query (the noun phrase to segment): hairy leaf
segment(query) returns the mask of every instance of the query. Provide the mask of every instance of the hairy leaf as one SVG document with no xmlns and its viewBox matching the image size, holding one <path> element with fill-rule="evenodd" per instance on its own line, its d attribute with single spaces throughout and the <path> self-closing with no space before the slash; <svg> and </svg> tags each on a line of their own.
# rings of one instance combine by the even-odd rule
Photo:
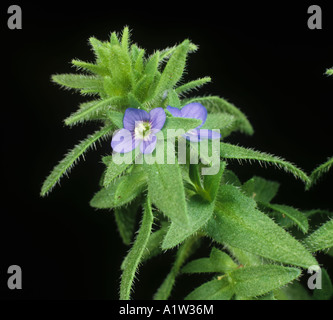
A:
<svg viewBox="0 0 333 320">
<path fill-rule="evenodd" d="M 55 185 L 61 178 L 64 174 L 68 173 L 71 168 L 80 157 L 82 155 L 101 138 L 106 136 L 110 133 L 114 126 L 107 126 L 97 131 L 93 134 L 88 136 L 85 140 L 82 141 L 70 151 L 67 154 L 64 159 L 60 161 L 58 165 L 54 167 L 54 168 L 50 174 L 46 179 L 43 184 L 41 190 L 41 196 L 45 196 Z"/>
<path fill-rule="evenodd" d="M 76 89 L 81 89 L 79 90 L 83 93 L 96 93 L 103 92 L 104 90 L 103 86 L 103 82 L 101 78 L 95 76 L 91 76 L 80 74 L 59 74 L 57 75 L 53 75 L 52 78 L 53 81 L 65 87 Z"/>
<path fill-rule="evenodd" d="M 163 165 L 156 163 L 144 165 L 146 171 L 148 175 L 148 192 L 151 198 L 152 203 L 156 205 L 164 214 L 170 218 L 172 222 L 179 224 L 185 228 L 189 226 L 189 220 L 187 212 L 187 208 L 181 171 L 177 162 L 174 164 L 168 164 L 164 161 Z"/>
<path fill-rule="evenodd" d="M 292 173 L 295 177 L 301 180 L 306 183 L 309 183 L 310 181 L 309 177 L 301 170 L 294 165 L 288 162 L 281 158 L 265 153 L 253 150 L 254 149 L 249 149 L 234 145 L 225 143 L 221 143 L 221 157 L 226 159 L 251 160 L 257 161 L 261 164 L 262 163 L 266 163 L 271 164 L 288 172 Z"/>
<path fill-rule="evenodd" d="M 135 224 L 136 216 L 140 203 L 138 200 L 142 200 L 140 198 L 140 196 L 137 201 L 134 201 L 133 203 L 129 204 L 129 206 L 125 206 L 117 208 L 114 209 L 115 218 L 118 229 L 119 232 L 124 244 L 129 246 L 131 242 L 134 234 L 135 228 Z"/>
<path fill-rule="evenodd" d="M 144 252 L 150 236 L 153 222 L 153 215 L 150 201 L 148 196 L 145 205 L 143 217 L 139 231 L 139 232 L 133 245 L 127 256 L 126 261 L 121 278 L 120 291 L 120 300 L 129 300 L 134 279 L 138 267 Z"/>
<path fill-rule="evenodd" d="M 98 100 L 92 101 L 82 104 L 80 108 L 76 112 L 72 114 L 67 118 L 64 121 L 66 125 L 72 125 L 83 122 L 87 120 L 94 119 L 94 116 L 101 112 L 108 111 L 106 110 L 114 109 L 118 106 L 124 103 L 124 99 L 117 97 L 114 97 L 102 100 Z"/>
<path fill-rule="evenodd" d="M 282 220 L 285 216 L 287 217 L 293 221 L 300 229 L 303 233 L 307 233 L 309 228 L 309 224 L 307 218 L 303 213 L 292 207 L 284 205 L 276 204 L 260 203 L 263 205 L 268 208 L 277 212 L 281 215 L 282 215 Z"/>
<path fill-rule="evenodd" d="M 279 183 L 271 181 L 269 181 L 260 177 L 254 176 L 254 177 L 250 179 L 246 182 L 243 184 L 242 189 L 246 195 L 253 198 L 254 200 L 262 202 L 269 203 L 276 195 L 278 191 L 279 187 Z"/>
<path fill-rule="evenodd" d="M 197 195 L 194 196 L 187 201 L 187 207 L 189 222 L 189 227 L 184 227 L 183 225 L 172 222 L 168 231 L 163 241 L 162 248 L 167 249 L 174 247 L 196 232 L 205 225 L 213 213 L 215 205 L 215 200 L 218 189 L 220 182 L 224 169 L 223 162 L 217 175 L 209 176 L 209 179 L 205 177 L 206 179 L 206 187 L 209 188 L 207 191 L 210 197 L 210 202 L 203 200 L 201 196 Z"/>
<path fill-rule="evenodd" d="M 232 115 L 236 118 L 235 130 L 238 130 L 246 134 L 253 135 L 254 131 L 252 126 L 245 115 L 235 106 L 224 99 L 217 96 L 208 96 L 206 97 L 201 97 L 193 98 L 186 100 L 186 104 L 194 102 L 199 102 L 207 108 L 208 112 L 215 113 L 227 113 Z"/>
<path fill-rule="evenodd" d="M 182 273 L 226 273 L 231 271 L 237 268 L 237 264 L 234 262 L 230 256 L 216 248 L 212 248 L 212 250 L 209 258 L 202 258 L 194 260 L 185 265 L 182 269 Z"/>
<path fill-rule="evenodd" d="M 112 183 L 106 188 L 102 188 L 99 192 L 96 193 L 90 202 L 90 206 L 100 209 L 109 209 L 119 207 L 124 205 L 130 202 L 136 198 L 140 194 L 141 194 L 146 187 L 147 181 L 146 175 L 143 171 L 135 170 L 128 175 L 122 176 Z"/>
<path fill-rule="evenodd" d="M 187 296 L 186 295 L 185 300 L 229 300 L 233 297 L 234 293 L 234 288 L 230 283 L 228 277 L 220 277 L 222 278 L 215 279 L 205 283 L 193 291 Z"/>
<path fill-rule="evenodd" d="M 200 88 L 200 87 L 209 82 L 211 82 L 211 78 L 209 77 L 203 77 L 205 78 L 200 78 L 196 80 L 191 81 L 177 87 L 175 90 L 177 94 L 185 94 L 191 91 L 191 90 Z"/>
<path fill-rule="evenodd" d="M 332 247 L 333 247 L 333 220 L 329 220 L 319 228 L 307 237 L 304 241 L 305 245 L 308 247 L 311 252 L 314 252 L 326 249 Z"/>
<path fill-rule="evenodd" d="M 104 187 L 106 187 L 117 177 L 121 174 L 133 164 L 132 160 L 133 161 L 135 157 L 135 152 L 132 152 L 131 162 L 129 163 L 126 161 L 119 163 L 122 156 L 118 153 L 115 153 L 109 160 L 107 164 L 107 168 L 104 179 L 103 183 Z"/>
<path fill-rule="evenodd" d="M 230 274 L 236 295 L 243 297 L 257 297 L 279 288 L 285 285 L 298 278 L 301 274 L 301 270 L 296 268 L 285 267 L 276 265 L 263 265 L 259 266 L 246 267 L 235 270 Z"/>
<path fill-rule="evenodd" d="M 187 54 L 189 50 L 189 44 L 190 44 L 189 40 L 185 40 L 175 49 L 165 67 L 161 75 L 158 85 L 156 89 L 157 94 L 163 94 L 165 90 L 172 89 L 180 79 L 183 73 L 185 66 Z"/>
<path fill-rule="evenodd" d="M 254 200 L 245 196 L 235 187 L 228 185 L 223 185 L 220 189 L 215 213 L 208 223 L 205 229 L 209 236 L 219 243 L 229 245 L 282 263 L 291 264 L 306 268 L 318 264 L 315 258 L 295 239 L 283 229 L 276 224 L 268 216 L 256 209 L 256 204 Z"/>
<path fill-rule="evenodd" d="M 319 166 L 311 173 L 310 178 L 311 181 L 308 183 L 307 188 L 308 189 L 313 185 L 320 179 L 322 175 L 329 171 L 330 169 L 333 165 L 333 158 L 332 156 L 329 160 Z"/>
</svg>

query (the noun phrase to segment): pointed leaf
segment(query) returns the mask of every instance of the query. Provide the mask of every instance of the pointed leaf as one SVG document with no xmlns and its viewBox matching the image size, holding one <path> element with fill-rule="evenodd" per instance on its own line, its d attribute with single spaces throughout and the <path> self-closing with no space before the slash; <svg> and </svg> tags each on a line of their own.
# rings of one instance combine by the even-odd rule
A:
<svg viewBox="0 0 333 320">
<path fill-rule="evenodd" d="M 109 160 L 103 183 L 103 186 L 106 187 L 116 178 L 129 168 L 134 163 L 135 155 L 135 151 L 130 154 L 132 155 L 131 159 L 132 161 L 130 162 L 123 159 L 121 159 L 122 155 L 118 153 L 115 153 Z M 125 160 L 122 162 L 119 160 Z"/>
<path fill-rule="evenodd" d="M 267 180 L 260 177 L 254 176 L 254 177 L 250 179 L 245 183 L 243 184 L 242 189 L 246 195 L 253 198 L 254 200 L 262 202 L 269 203 L 276 195 L 278 191 L 279 187 L 279 183 L 272 181 Z"/>
<path fill-rule="evenodd" d="M 230 274 L 236 295 L 243 297 L 257 297 L 279 288 L 285 285 L 298 278 L 301 274 L 301 270 L 296 268 L 285 267 L 276 265 L 264 265 L 260 266 L 246 267 L 235 270 Z"/>
<path fill-rule="evenodd" d="M 208 223 L 205 229 L 209 236 L 219 243 L 229 245 L 269 259 L 306 268 L 318 264 L 315 258 L 295 239 L 283 229 L 276 224 L 268 216 L 256 209 L 256 204 L 254 200 L 245 196 L 240 190 L 230 185 L 221 185 L 216 206 L 215 213 Z"/>
<path fill-rule="evenodd" d="M 213 247 L 209 258 L 202 258 L 194 260 L 185 265 L 182 269 L 182 273 L 226 273 L 231 271 L 237 268 L 237 264 L 232 260 L 230 256 L 223 252 Z"/>
<path fill-rule="evenodd" d="M 230 300 L 234 294 L 234 290 L 232 286 L 226 277 L 215 279 L 205 283 L 193 291 L 187 296 L 186 295 L 185 300 Z"/>
<path fill-rule="evenodd" d="M 294 165 L 288 162 L 281 158 L 265 153 L 253 150 L 254 149 L 249 149 L 234 145 L 225 143 L 221 143 L 221 157 L 227 159 L 250 160 L 248 161 L 254 160 L 260 163 L 264 162 L 265 163 L 271 164 L 275 166 L 293 174 L 295 178 L 298 178 L 304 182 L 309 184 L 310 179 L 305 173 Z"/>
<path fill-rule="evenodd" d="M 314 252 L 326 249 L 333 247 L 333 220 L 330 220 L 324 224 L 305 239 L 304 242 L 311 252 Z"/>
<path fill-rule="evenodd" d="M 187 213 L 187 207 L 185 198 L 185 194 L 181 172 L 178 163 L 172 164 L 168 164 L 165 160 L 163 164 L 154 163 L 152 164 L 144 164 L 148 177 L 148 192 L 151 198 L 151 201 L 167 216 L 175 223 L 188 228 L 189 220 Z"/>
<path fill-rule="evenodd" d="M 303 213 L 292 207 L 284 205 L 274 204 L 262 203 L 260 204 L 266 207 L 279 213 L 284 217 L 285 216 L 292 220 L 300 229 L 303 233 L 307 233 L 309 228 L 309 224 L 307 218 Z"/>
<path fill-rule="evenodd" d="M 320 179 L 322 175 L 329 171 L 332 166 L 333 168 L 333 158 L 332 156 L 329 160 L 319 166 L 311 173 L 310 178 L 311 182 L 308 184 L 307 189 L 308 189 L 313 185 Z"/>
<path fill-rule="evenodd" d="M 163 94 L 165 90 L 172 89 L 180 79 L 183 73 L 185 66 L 187 54 L 189 50 L 189 40 L 186 40 L 180 44 L 175 50 L 172 54 L 171 57 L 165 67 L 162 74 L 158 85 L 156 91 L 158 95 Z"/>
<path fill-rule="evenodd" d="M 175 91 L 178 94 L 184 94 L 190 92 L 191 90 L 200 88 L 200 87 L 209 82 L 211 82 L 211 78 L 209 77 L 205 77 L 203 78 L 199 78 L 199 79 L 188 82 L 176 88 Z"/>
<path fill-rule="evenodd" d="M 136 273 L 150 236 L 153 222 L 153 215 L 151 205 L 149 198 L 148 197 L 145 205 L 143 217 L 139 231 L 133 246 L 129 252 L 126 258 L 126 263 L 124 267 L 121 279 L 120 292 L 120 300 L 129 300 L 135 276 L 135 272 Z"/>
<path fill-rule="evenodd" d="M 67 154 L 64 159 L 60 161 L 58 165 L 54 167 L 53 171 L 50 174 L 45 180 L 41 189 L 41 196 L 45 196 L 55 185 L 61 178 L 64 174 L 68 173 L 71 168 L 80 157 L 82 155 L 101 138 L 107 136 L 112 130 L 114 126 L 107 126 L 97 131 L 93 134 L 88 136 L 85 140 L 82 141 L 70 151 Z"/>
<path fill-rule="evenodd" d="M 138 209 L 140 205 L 140 201 L 134 201 L 134 202 L 130 204 L 131 205 L 125 207 L 125 206 L 119 208 L 115 208 L 114 215 L 115 213 L 115 219 L 117 224 L 117 228 L 119 232 L 124 244 L 129 246 L 131 242 L 134 234 L 135 228 L 136 217 Z"/>
<path fill-rule="evenodd" d="M 98 100 L 87 102 L 89 103 L 82 104 L 80 109 L 74 113 L 72 113 L 69 117 L 65 119 L 65 124 L 68 125 L 75 125 L 75 124 L 83 122 L 92 118 L 99 113 L 104 112 L 122 104 L 125 100 L 119 97 L 113 97 L 108 99 L 102 100 Z"/>
<path fill-rule="evenodd" d="M 143 171 L 135 170 L 137 171 L 133 171 L 128 175 L 122 176 L 112 183 L 106 188 L 101 189 L 100 191 L 96 193 L 90 202 L 90 206 L 100 209 L 109 209 L 119 207 L 124 205 L 130 202 L 136 198 L 140 194 L 141 194 L 146 187 L 147 181 L 147 177 Z"/>
<path fill-rule="evenodd" d="M 104 91 L 102 79 L 95 76 L 91 76 L 80 74 L 58 74 L 52 76 L 52 80 L 58 84 L 62 85 L 62 86 L 75 89 L 79 89 L 84 93 L 97 93 L 102 92 Z"/>
<path fill-rule="evenodd" d="M 217 175 L 211 176 L 206 176 L 206 187 L 210 186 L 208 191 L 211 197 L 211 202 L 208 202 L 202 199 L 202 197 L 198 195 L 193 196 L 187 203 L 188 216 L 189 220 L 189 227 L 184 227 L 183 225 L 172 222 L 168 231 L 163 241 L 162 249 L 169 249 L 177 245 L 186 239 L 186 238 L 195 233 L 207 223 L 213 213 L 215 205 L 215 200 L 217 192 L 224 169 L 223 162 Z"/>
<path fill-rule="evenodd" d="M 209 113 L 226 113 L 230 114 L 234 116 L 236 120 L 235 126 L 235 130 L 238 130 L 246 134 L 253 135 L 254 131 L 252 126 L 245 115 L 235 106 L 224 99 L 217 96 L 209 96 L 205 97 L 199 97 L 186 100 L 186 104 L 194 102 L 198 102 L 204 105 L 207 109 Z"/>
</svg>

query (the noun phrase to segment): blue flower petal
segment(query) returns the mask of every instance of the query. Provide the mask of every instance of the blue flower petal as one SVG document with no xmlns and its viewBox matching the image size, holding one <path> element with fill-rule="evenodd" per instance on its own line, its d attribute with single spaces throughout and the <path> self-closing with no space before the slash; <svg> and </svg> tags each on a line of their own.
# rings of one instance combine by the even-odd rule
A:
<svg viewBox="0 0 333 320">
<path fill-rule="evenodd" d="M 219 139 L 221 138 L 221 134 L 212 130 L 208 129 L 193 129 L 186 133 L 184 136 L 186 139 L 191 141 L 192 142 L 199 142 L 203 140 L 204 139 Z"/>
<path fill-rule="evenodd" d="M 166 119 L 166 115 L 165 112 L 163 108 L 154 108 L 156 109 L 152 109 L 149 114 L 150 118 L 151 128 L 152 130 L 153 128 L 154 132 L 157 132 L 163 128 Z"/>
<path fill-rule="evenodd" d="M 111 146 L 115 152 L 120 153 L 126 153 L 131 151 L 137 147 L 140 141 L 135 139 L 134 138 L 132 134 L 129 130 L 123 128 L 115 132 L 115 134 L 114 134 L 111 142 Z"/>
<path fill-rule="evenodd" d="M 188 118 L 192 118 L 202 120 L 202 123 L 196 128 L 201 128 L 204 123 L 205 123 L 207 116 L 207 110 L 204 106 L 199 103 L 194 103 L 196 102 L 185 105 L 181 110 L 181 117 Z"/>
<path fill-rule="evenodd" d="M 149 121 L 149 114 L 144 110 L 132 108 L 127 108 L 129 109 L 126 109 L 123 121 L 124 128 L 132 132 L 134 131 L 135 127 L 135 122 L 138 121 Z"/>
<path fill-rule="evenodd" d="M 182 114 L 180 109 L 174 107 L 168 106 L 167 105 L 167 110 L 175 117 L 182 117 Z"/>
<path fill-rule="evenodd" d="M 149 140 L 143 140 L 141 144 L 140 145 L 140 149 L 141 153 L 146 154 L 151 154 L 155 148 L 156 147 L 157 137 L 154 135 L 150 135 L 149 138 Z"/>
</svg>

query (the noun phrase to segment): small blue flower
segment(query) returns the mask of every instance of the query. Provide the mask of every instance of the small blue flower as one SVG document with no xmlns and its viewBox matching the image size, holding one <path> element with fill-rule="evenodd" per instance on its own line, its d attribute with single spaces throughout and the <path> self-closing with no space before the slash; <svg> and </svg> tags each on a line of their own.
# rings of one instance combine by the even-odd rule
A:
<svg viewBox="0 0 333 320">
<path fill-rule="evenodd" d="M 140 146 L 140 151 L 145 154 L 152 153 L 156 146 L 157 138 L 155 134 L 163 128 L 166 118 L 165 111 L 161 108 L 152 109 L 149 113 L 141 109 L 130 108 L 126 109 L 123 121 L 124 128 L 117 131 L 114 135 L 111 142 L 111 146 L 115 152 L 122 153 L 127 153 Z"/>
<path fill-rule="evenodd" d="M 202 122 L 200 126 L 185 133 L 183 136 L 188 140 L 195 142 L 201 141 L 203 139 L 220 139 L 221 137 L 220 133 L 207 129 L 200 129 L 204 124 L 206 120 L 207 116 L 207 111 L 205 107 L 199 103 L 191 103 L 186 105 L 181 109 L 169 106 L 168 105 L 167 110 L 175 117 L 192 118 L 202 120 Z"/>
</svg>

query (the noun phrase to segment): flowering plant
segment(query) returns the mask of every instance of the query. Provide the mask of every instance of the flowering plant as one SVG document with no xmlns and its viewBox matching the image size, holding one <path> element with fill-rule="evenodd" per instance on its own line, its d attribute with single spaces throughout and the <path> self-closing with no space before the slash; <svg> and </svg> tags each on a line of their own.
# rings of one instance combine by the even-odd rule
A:
<svg viewBox="0 0 333 320">
<path fill-rule="evenodd" d="M 86 74 L 59 74 L 52 77 L 53 81 L 65 87 L 74 89 L 85 95 L 94 96 L 93 100 L 81 104 L 78 110 L 65 119 L 65 124 L 70 126 L 89 121 L 101 123 L 101 128 L 74 147 L 46 178 L 41 190 L 42 197 L 48 194 L 60 179 L 95 142 L 104 139 L 110 143 L 110 155 L 101 158 L 106 167 L 100 182 L 100 189 L 91 199 L 90 204 L 93 208 L 112 210 L 123 242 L 131 247 L 121 266 L 120 299 L 130 299 L 136 272 L 141 264 L 167 250 L 177 249 L 175 261 L 164 281 L 154 295 L 154 299 L 169 299 L 176 279 L 181 274 L 212 273 L 212 279 L 189 292 L 185 299 L 296 299 L 302 296 L 328 300 L 332 294 L 332 285 L 325 269 L 320 267 L 313 253 L 333 247 L 333 228 L 331 219 L 315 230 L 308 217 L 324 212 L 320 210 L 301 211 L 288 205 L 277 204 L 273 200 L 279 190 L 279 184 L 256 176 L 244 183 L 226 166 L 231 159 L 265 162 L 292 174 L 310 188 L 320 175 L 332 165 L 332 159 L 314 171 L 310 177 L 292 163 L 272 155 L 224 142 L 236 130 L 248 135 L 253 135 L 253 128 L 244 114 L 236 107 L 219 96 L 186 97 L 193 90 L 211 81 L 210 76 L 181 83 L 188 54 L 197 50 L 197 46 L 187 39 L 178 45 L 147 56 L 145 50 L 130 42 L 129 30 L 126 26 L 121 35 L 112 32 L 109 42 L 102 42 L 94 38 L 88 39 L 96 56 L 95 64 L 73 59 L 72 64 Z M 302 268 L 323 273 L 323 289 L 315 288 L 311 295 L 305 287 L 294 281 L 300 278 Z M 186 263 L 202 243 L 203 238 L 210 238 L 215 243 L 209 255 Z M 138 232 L 135 237 L 136 219 L 141 220 Z"/>
</svg>

